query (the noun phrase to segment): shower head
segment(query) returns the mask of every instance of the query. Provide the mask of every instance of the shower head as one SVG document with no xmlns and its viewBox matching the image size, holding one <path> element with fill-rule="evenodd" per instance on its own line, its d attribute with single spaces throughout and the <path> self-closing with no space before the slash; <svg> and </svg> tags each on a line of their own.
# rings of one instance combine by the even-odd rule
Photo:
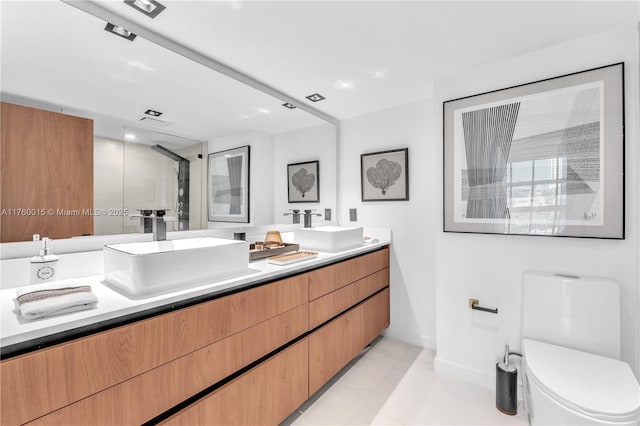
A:
<svg viewBox="0 0 640 426">
<path fill-rule="evenodd" d="M 159 144 L 151 146 L 151 149 L 173 160 L 180 162 L 180 161 L 184 161 L 189 162 L 189 160 L 160 145 Z"/>
</svg>

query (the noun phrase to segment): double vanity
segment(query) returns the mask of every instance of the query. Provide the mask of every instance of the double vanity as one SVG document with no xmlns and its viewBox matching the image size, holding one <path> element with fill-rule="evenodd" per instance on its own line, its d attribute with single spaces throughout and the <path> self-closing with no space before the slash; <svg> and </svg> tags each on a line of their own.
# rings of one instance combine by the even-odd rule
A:
<svg viewBox="0 0 640 426">
<path fill-rule="evenodd" d="M 266 260 L 244 261 L 245 271 L 229 271 L 218 277 L 177 287 L 170 283 L 171 262 L 148 259 L 141 265 L 136 261 L 157 255 L 148 252 L 150 243 L 105 249 L 105 272 L 118 269 L 107 264 L 130 261 L 129 272 L 142 267 L 140 277 L 146 277 L 152 269 L 157 271 L 156 279 L 147 281 L 105 280 L 105 274 L 87 278 L 100 301 L 97 309 L 28 323 L 19 321 L 6 300 L 16 294 L 14 289 L 2 290 L 2 300 L 1 424 L 142 424 L 147 422 L 173 424 L 278 424 L 318 390 L 389 325 L 389 240 L 370 244 L 360 244 L 332 252 L 320 252 L 316 258 L 285 266 L 272 265 Z M 230 242 L 230 249 L 248 251 L 246 242 Z M 206 242 L 183 240 L 182 247 L 195 245 L 201 247 Z M 115 251 L 116 261 L 108 261 L 107 250 Z M 209 264 L 217 258 L 209 254 Z"/>
</svg>

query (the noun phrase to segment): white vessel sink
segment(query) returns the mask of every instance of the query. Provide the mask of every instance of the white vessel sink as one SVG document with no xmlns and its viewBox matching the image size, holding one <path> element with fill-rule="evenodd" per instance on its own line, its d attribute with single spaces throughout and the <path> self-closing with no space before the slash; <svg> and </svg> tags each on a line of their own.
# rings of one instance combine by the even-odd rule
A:
<svg viewBox="0 0 640 426">
<path fill-rule="evenodd" d="M 321 226 L 323 227 L 294 229 L 294 239 L 296 243 L 300 245 L 301 249 L 308 249 L 322 251 L 333 252 L 340 251 L 361 246 L 363 239 L 363 227 L 358 227 Z"/>
<path fill-rule="evenodd" d="M 105 280 L 125 292 L 134 295 L 148 294 L 162 290 L 175 289 L 200 283 L 205 284 L 224 277 L 228 277 L 247 271 L 249 263 L 249 250 L 247 242 L 205 237 L 179 240 L 104 245 L 104 258 Z"/>
</svg>

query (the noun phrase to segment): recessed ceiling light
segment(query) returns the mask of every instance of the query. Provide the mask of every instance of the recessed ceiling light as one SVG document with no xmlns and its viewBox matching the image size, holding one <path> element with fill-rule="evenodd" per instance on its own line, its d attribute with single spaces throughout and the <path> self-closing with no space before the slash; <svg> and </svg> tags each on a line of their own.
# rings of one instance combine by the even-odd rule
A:
<svg viewBox="0 0 640 426">
<path fill-rule="evenodd" d="M 130 133 L 126 133 L 125 135 L 124 133 L 124 138 L 130 140 L 135 140 L 137 138 L 135 134 Z"/>
<path fill-rule="evenodd" d="M 296 106 L 288 102 L 286 103 L 284 103 L 281 105 L 289 109 L 295 109 L 296 107 Z"/>
<path fill-rule="evenodd" d="M 317 102 L 325 99 L 326 98 L 317 93 L 313 94 L 305 97 L 309 100 L 313 102 Z"/>
<path fill-rule="evenodd" d="M 124 0 L 125 3 L 130 6 L 153 19 L 167 7 L 154 0 Z"/>
<path fill-rule="evenodd" d="M 339 80 L 334 83 L 334 87 L 339 90 L 344 90 L 353 89 L 354 87 L 353 83 L 348 81 L 343 80 Z"/>
<path fill-rule="evenodd" d="M 107 31 L 126 39 L 132 41 L 136 38 L 136 34 L 133 33 L 127 30 L 122 27 L 114 25 L 108 22 L 104 29 Z"/>
<path fill-rule="evenodd" d="M 145 114 L 155 117 L 158 117 L 164 113 L 157 111 L 149 109 L 145 111 Z"/>
<path fill-rule="evenodd" d="M 256 111 L 263 114 L 270 114 L 271 111 L 265 108 L 262 108 L 258 107 L 257 109 L 256 107 Z"/>
</svg>

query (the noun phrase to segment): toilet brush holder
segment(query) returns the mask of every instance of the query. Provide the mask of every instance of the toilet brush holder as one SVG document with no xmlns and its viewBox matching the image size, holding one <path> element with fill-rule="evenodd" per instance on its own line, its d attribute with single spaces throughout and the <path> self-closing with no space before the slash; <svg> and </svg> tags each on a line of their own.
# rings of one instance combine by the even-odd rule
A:
<svg viewBox="0 0 640 426">
<path fill-rule="evenodd" d="M 504 361 L 496 364 L 496 408 L 501 412 L 508 415 L 517 415 L 517 370 L 514 366 L 509 364 L 509 347 L 507 344 L 505 354 Z"/>
</svg>

